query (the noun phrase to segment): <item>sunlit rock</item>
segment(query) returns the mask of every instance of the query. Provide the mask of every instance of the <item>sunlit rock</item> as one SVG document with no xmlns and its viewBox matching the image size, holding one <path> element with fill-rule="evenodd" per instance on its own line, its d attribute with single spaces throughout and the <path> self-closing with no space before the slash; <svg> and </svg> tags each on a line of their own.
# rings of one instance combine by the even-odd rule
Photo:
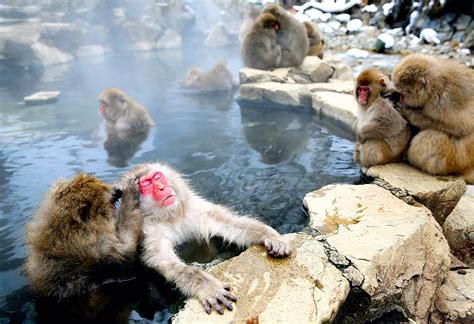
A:
<svg viewBox="0 0 474 324">
<path fill-rule="evenodd" d="M 450 266 L 449 247 L 442 233 L 439 225 L 432 216 L 430 211 L 421 205 L 417 207 L 409 205 L 397 198 L 388 191 L 375 185 L 330 185 L 305 195 L 304 204 L 308 209 L 310 217 L 309 226 L 321 232 L 326 238 L 327 242 L 341 254 L 347 257 L 365 277 L 361 287 L 371 298 L 370 303 L 353 314 L 358 322 L 363 322 L 393 310 L 402 310 L 405 315 L 421 323 L 426 322 L 434 302 L 434 294 L 447 275 Z"/>
<path fill-rule="evenodd" d="M 373 166 L 367 170 L 367 175 L 379 179 L 388 184 L 385 189 L 395 188 L 410 195 L 417 201 L 427 207 L 441 226 L 446 218 L 453 210 L 458 203 L 465 191 L 466 187 L 464 180 L 458 177 L 440 177 L 430 175 L 419 170 L 407 164 L 397 163 L 399 164 L 392 164 Z M 376 184 L 384 185 L 379 182 Z"/>
<path fill-rule="evenodd" d="M 302 63 L 298 68 L 301 74 L 308 76 L 311 82 L 327 82 L 331 78 L 334 73 L 334 69 L 330 65 L 319 58 L 315 56 L 307 56 Z"/>
<path fill-rule="evenodd" d="M 450 272 L 444 284 L 439 289 L 436 294 L 435 301 L 436 313 L 432 315 L 432 323 L 470 323 L 474 322 L 474 269 L 466 269 L 460 273 L 453 271 Z"/>
<path fill-rule="evenodd" d="M 204 43 L 205 46 L 210 48 L 219 47 L 225 47 L 231 45 L 233 42 L 232 38 L 229 32 L 222 23 L 219 23 L 212 28 L 205 40 Z"/>
<path fill-rule="evenodd" d="M 211 268 L 210 272 L 219 279 L 231 286 L 232 292 L 238 299 L 233 311 L 225 311 L 224 316 L 213 312 L 210 316 L 205 313 L 199 301 L 195 299 L 189 299 L 184 308 L 173 319 L 173 323 L 243 323 L 251 317 L 258 317 L 259 323 L 322 323 L 331 322 L 335 317 L 339 308 L 344 301 L 349 291 L 349 284 L 338 269 L 329 261 L 322 244 L 311 236 L 304 234 L 289 234 L 284 237 L 291 243 L 292 255 L 286 259 L 276 260 L 269 257 L 262 247 L 254 245 L 240 255 Z"/>
<path fill-rule="evenodd" d="M 356 102 L 353 96 L 349 94 L 331 92 L 327 91 L 320 92 L 315 92 L 312 96 L 312 108 L 317 112 L 332 118 L 340 122 L 350 129 L 352 125 L 356 119 L 358 107 Z"/>
<path fill-rule="evenodd" d="M 474 247 L 474 195 L 465 194 L 454 209 L 451 214 L 448 215 L 443 225 L 443 231 L 454 255 L 462 261 L 468 264 L 472 267 L 474 266 L 474 255 L 472 255 Z"/>
<path fill-rule="evenodd" d="M 284 106 L 300 107 L 309 104 L 310 92 L 303 84 L 292 84 L 272 82 L 264 82 L 262 83 L 245 84 L 240 86 L 240 99 L 249 102 L 258 103 L 256 104 L 272 103 Z"/>
<path fill-rule="evenodd" d="M 58 98 L 60 95 L 60 91 L 41 91 L 43 92 L 38 92 L 33 94 L 29 96 L 24 97 L 24 101 L 26 105 L 36 105 L 49 103 L 56 102 Z"/>
<path fill-rule="evenodd" d="M 161 49 L 179 48 L 181 47 L 182 39 L 180 35 L 174 31 L 170 29 L 169 29 L 167 30 L 166 30 L 162 37 L 158 40 L 156 44 L 156 48 Z"/>
</svg>

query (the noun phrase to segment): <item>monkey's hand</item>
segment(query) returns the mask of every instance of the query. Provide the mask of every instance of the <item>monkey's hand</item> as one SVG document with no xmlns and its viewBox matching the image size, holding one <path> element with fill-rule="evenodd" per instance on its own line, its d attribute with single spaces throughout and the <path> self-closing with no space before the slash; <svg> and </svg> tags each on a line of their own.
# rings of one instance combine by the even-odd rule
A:
<svg viewBox="0 0 474 324">
<path fill-rule="evenodd" d="M 279 237 L 272 237 L 270 238 L 266 238 L 263 242 L 263 244 L 267 250 L 268 254 L 273 257 L 276 258 L 284 258 L 290 255 L 290 246 Z"/>
<path fill-rule="evenodd" d="M 203 277 L 199 287 L 197 295 L 207 314 L 211 313 L 212 309 L 215 309 L 221 316 L 224 312 L 221 306 L 221 304 L 225 306 L 228 310 L 233 311 L 232 302 L 236 302 L 237 298 L 229 292 L 230 286 L 221 282 L 217 279 L 206 273 L 202 272 Z"/>
</svg>

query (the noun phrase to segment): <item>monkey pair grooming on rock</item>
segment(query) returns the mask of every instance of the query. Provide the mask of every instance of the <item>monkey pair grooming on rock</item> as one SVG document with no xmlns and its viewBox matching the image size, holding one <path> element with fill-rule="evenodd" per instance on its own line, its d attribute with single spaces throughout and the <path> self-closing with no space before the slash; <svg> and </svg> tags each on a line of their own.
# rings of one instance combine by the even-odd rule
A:
<svg viewBox="0 0 474 324">
<path fill-rule="evenodd" d="M 262 243 L 271 257 L 287 257 L 290 253 L 289 246 L 275 230 L 259 221 L 243 216 L 239 216 L 228 208 L 209 202 L 192 191 L 180 174 L 168 166 L 158 163 L 140 165 L 122 178 L 123 195 L 118 214 L 114 206 L 119 195 L 114 192 L 111 187 L 91 176 L 80 174 L 70 181 L 59 181 L 44 199 L 40 208 L 29 225 L 27 232 L 30 251 L 26 264 L 26 272 L 36 293 L 40 296 L 59 299 L 85 294 L 101 285 L 112 272 L 108 265 L 126 264 L 138 256 L 137 247 L 142 241 L 143 248 L 141 259 L 144 264 L 164 276 L 166 280 L 175 284 L 187 297 L 197 297 L 208 314 L 213 309 L 222 314 L 224 307 L 232 311 L 232 303 L 237 299 L 229 291 L 230 287 L 197 267 L 187 265 L 176 255 L 175 247 L 193 239 L 207 242 L 214 236 L 222 237 L 226 241 L 246 247 L 253 243 Z"/>
</svg>

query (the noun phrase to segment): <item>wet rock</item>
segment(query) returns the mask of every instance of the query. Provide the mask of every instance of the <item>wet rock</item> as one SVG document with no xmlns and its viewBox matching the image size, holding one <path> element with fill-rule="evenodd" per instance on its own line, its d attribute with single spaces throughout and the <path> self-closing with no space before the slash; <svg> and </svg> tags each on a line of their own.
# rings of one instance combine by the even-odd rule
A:
<svg viewBox="0 0 474 324">
<path fill-rule="evenodd" d="M 453 210 L 460 200 L 466 189 L 465 181 L 458 177 L 439 177 L 430 175 L 406 164 L 399 163 L 395 164 L 380 165 L 372 167 L 367 170 L 367 175 L 381 180 L 389 184 L 391 187 L 399 189 L 413 197 L 417 201 L 427 207 L 441 226 L 446 218 Z"/>
<path fill-rule="evenodd" d="M 448 276 L 445 282 L 438 290 L 435 297 L 435 306 L 437 311 L 432 322 L 467 323 L 472 323 L 474 320 L 474 269 L 466 269 L 464 274 L 460 274 L 454 271 L 449 272 Z"/>
<path fill-rule="evenodd" d="M 352 81 L 330 80 L 330 82 L 328 83 L 314 83 L 307 85 L 307 88 L 312 92 L 334 92 L 348 94 L 352 94 L 354 91 L 354 84 Z"/>
<path fill-rule="evenodd" d="M 304 85 L 298 84 L 291 84 L 272 82 L 245 84 L 240 87 L 240 99 L 249 102 L 258 104 L 271 103 L 277 104 L 282 106 L 301 107 L 309 105 L 310 92 Z"/>
<path fill-rule="evenodd" d="M 441 232 L 441 228 L 431 215 L 430 211 L 422 206 L 411 206 L 398 199 L 388 191 L 375 185 L 330 185 L 305 195 L 304 204 L 308 209 L 310 217 L 309 226 L 321 232 L 326 238 L 327 242 L 339 252 L 347 257 L 364 276 L 361 289 L 370 296 L 370 305 L 361 309 L 357 315 L 360 321 L 370 320 L 394 309 L 401 309 L 408 316 L 420 322 L 426 322 L 434 302 L 434 294 L 449 272 L 449 247 Z"/>
<path fill-rule="evenodd" d="M 443 225 L 443 231 L 454 255 L 462 261 L 468 264 L 472 267 L 474 266 L 474 195 L 469 195 L 465 194 L 461 199 L 450 215 L 446 219 L 445 223 Z"/>
<path fill-rule="evenodd" d="M 233 43 L 232 38 L 230 34 L 227 30 L 223 24 L 219 23 L 212 28 L 205 40 L 204 43 L 205 46 L 210 48 L 219 47 L 225 47 L 230 45 Z"/>
<path fill-rule="evenodd" d="M 307 56 L 299 67 L 298 69 L 304 76 L 308 76 L 311 82 L 327 82 L 331 78 L 334 73 L 333 68 L 327 63 L 315 56 Z"/>
<path fill-rule="evenodd" d="M 180 35 L 174 31 L 170 29 L 169 29 L 167 30 L 166 30 L 162 37 L 158 40 L 156 44 L 156 48 L 161 49 L 179 48 L 181 47 L 182 39 Z"/>
<path fill-rule="evenodd" d="M 344 125 L 349 129 L 351 129 L 353 124 L 356 119 L 358 107 L 356 102 L 353 96 L 348 94 L 331 92 L 323 92 L 317 92 L 312 95 L 312 106 L 315 111 L 322 114 L 332 118 L 340 122 Z"/>
<path fill-rule="evenodd" d="M 349 284 L 338 269 L 328 261 L 323 245 L 311 236 L 302 233 L 285 235 L 286 239 L 290 242 L 292 253 L 288 259 L 276 260 L 269 257 L 261 246 L 254 245 L 240 255 L 213 267 L 210 272 L 219 279 L 231 285 L 232 292 L 238 299 L 233 311 L 226 311 L 222 316 L 214 312 L 210 315 L 206 314 L 198 300 L 189 298 L 184 308 L 173 319 L 173 323 L 243 323 L 251 317 L 258 317 L 259 323 L 318 323 L 331 322 L 335 317 L 338 310 L 349 292 Z"/>
<path fill-rule="evenodd" d="M 60 96 L 60 92 L 58 91 L 44 91 L 42 92 L 38 92 L 33 94 L 29 96 L 24 97 L 25 106 L 26 105 L 37 105 L 56 102 L 59 96 Z"/>
</svg>

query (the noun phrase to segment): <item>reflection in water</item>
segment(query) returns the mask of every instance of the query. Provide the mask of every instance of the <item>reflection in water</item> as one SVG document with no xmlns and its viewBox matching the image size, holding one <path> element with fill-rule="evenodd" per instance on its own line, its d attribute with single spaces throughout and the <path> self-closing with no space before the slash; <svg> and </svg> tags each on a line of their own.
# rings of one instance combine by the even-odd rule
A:
<svg viewBox="0 0 474 324">
<path fill-rule="evenodd" d="M 190 92 L 184 92 L 183 94 L 187 96 L 199 106 L 201 107 L 210 108 L 223 111 L 230 109 L 233 103 L 234 99 L 234 89 L 229 91 L 224 91 L 206 94 L 202 93 Z"/>
<path fill-rule="evenodd" d="M 242 127 L 245 138 L 250 146 L 261 154 L 262 162 L 269 164 L 277 164 L 290 159 L 306 147 L 309 137 L 309 128 L 313 122 L 310 114 L 299 111 L 290 111 L 286 109 L 271 109 L 260 107 L 241 107 L 241 117 Z"/>
<path fill-rule="evenodd" d="M 148 137 L 150 130 L 147 126 L 141 130 L 135 131 L 116 131 L 115 129 L 107 128 L 107 138 L 103 145 L 108 155 L 107 162 L 112 166 L 121 168 L 127 166 L 129 161 L 141 147 L 141 145 Z"/>
</svg>

